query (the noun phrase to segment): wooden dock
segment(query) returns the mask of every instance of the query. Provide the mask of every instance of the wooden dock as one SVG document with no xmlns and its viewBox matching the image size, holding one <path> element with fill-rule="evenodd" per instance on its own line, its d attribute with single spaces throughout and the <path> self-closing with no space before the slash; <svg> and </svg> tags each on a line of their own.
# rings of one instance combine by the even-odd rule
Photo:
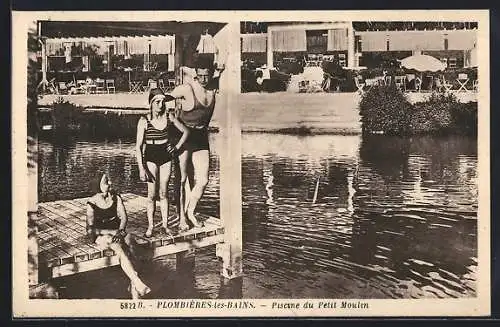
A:
<svg viewBox="0 0 500 327">
<path fill-rule="evenodd" d="M 39 203 L 37 224 L 38 228 L 37 235 L 40 280 L 45 280 L 112 266 L 119 264 L 118 258 L 111 249 L 102 251 L 96 246 L 86 240 L 86 205 L 88 198 L 78 198 L 71 200 L 62 200 L 51 202 Z M 128 218 L 127 231 L 133 235 L 139 247 L 147 251 L 148 255 L 152 258 L 165 255 L 174 254 L 218 244 L 224 241 L 224 229 L 220 219 L 201 214 L 197 217 L 204 222 L 204 227 L 191 229 L 183 233 L 171 236 L 167 235 L 158 228 L 154 232 L 150 239 L 143 236 L 147 227 L 146 208 L 146 198 L 133 194 L 127 193 L 121 195 L 126 209 Z M 161 221 L 158 207 L 155 214 L 155 223 Z"/>
</svg>

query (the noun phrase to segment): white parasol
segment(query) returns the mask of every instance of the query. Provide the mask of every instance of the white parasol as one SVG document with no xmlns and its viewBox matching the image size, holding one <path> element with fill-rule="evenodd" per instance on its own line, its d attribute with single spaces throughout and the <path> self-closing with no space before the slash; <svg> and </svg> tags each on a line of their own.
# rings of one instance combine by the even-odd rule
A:
<svg viewBox="0 0 500 327">
<path fill-rule="evenodd" d="M 417 54 L 419 55 L 413 55 L 402 60 L 401 61 L 401 65 L 406 68 L 415 70 L 421 72 L 429 71 L 432 72 L 443 71 L 446 67 L 446 65 L 438 59 L 434 57 L 427 55 Z"/>
</svg>

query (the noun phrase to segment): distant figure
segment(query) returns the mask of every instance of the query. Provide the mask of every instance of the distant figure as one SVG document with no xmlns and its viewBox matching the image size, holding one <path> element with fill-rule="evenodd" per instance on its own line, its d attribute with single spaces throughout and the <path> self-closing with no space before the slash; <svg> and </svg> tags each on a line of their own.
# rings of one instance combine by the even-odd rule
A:
<svg viewBox="0 0 500 327">
<path fill-rule="evenodd" d="M 208 128 L 214 111 L 217 88 L 213 85 L 213 78 L 215 71 L 213 62 L 204 57 L 198 57 L 195 69 L 196 74 L 190 81 L 176 87 L 170 94 L 176 99 L 180 99 L 181 109 L 178 114 L 179 120 L 183 122 L 189 129 L 189 136 L 183 148 L 183 151 L 179 153 L 179 160 L 181 180 L 180 193 L 180 203 L 185 203 L 185 211 L 181 209 L 179 213 L 180 219 L 180 227 L 183 229 L 188 227 L 186 217 L 194 227 L 200 227 L 204 225 L 197 220 L 194 213 L 197 205 L 201 198 L 208 183 L 210 154 L 209 149 L 209 133 Z M 192 166 L 192 171 L 187 169 Z M 189 184 L 186 182 L 189 176 Z"/>
<path fill-rule="evenodd" d="M 151 291 L 149 287 L 140 279 L 130 259 L 130 254 L 133 250 L 133 240 L 130 234 L 126 233 L 127 216 L 126 211 L 121 198 L 117 193 L 111 190 L 111 182 L 106 174 L 103 174 L 100 183 L 100 192 L 91 197 L 87 203 L 87 236 L 90 242 L 97 244 L 101 250 L 108 249 L 112 249 L 119 258 L 121 268 L 130 280 L 130 290 L 133 298 L 137 298 L 145 295 Z"/>
<path fill-rule="evenodd" d="M 172 167 L 172 162 L 177 156 L 188 137 L 189 131 L 187 127 L 174 116 L 172 112 L 167 112 L 166 107 L 167 103 L 171 104 L 171 109 L 175 108 L 174 98 L 170 96 L 166 96 L 160 89 L 152 89 L 148 97 L 150 109 L 150 113 L 146 116 L 140 118 L 137 127 L 136 152 L 136 158 L 138 163 L 140 179 L 147 182 L 148 186 L 147 214 L 148 226 L 145 236 L 149 238 L 152 236 L 154 226 L 153 222 L 154 212 L 156 208 L 156 190 L 159 189 L 159 195 L 163 229 L 166 234 L 172 233 L 168 226 L 169 209 L 168 196 L 168 185 L 170 178 Z M 179 139 L 179 131 L 183 133 Z M 184 210 L 182 202 L 181 204 L 182 210 Z"/>
</svg>

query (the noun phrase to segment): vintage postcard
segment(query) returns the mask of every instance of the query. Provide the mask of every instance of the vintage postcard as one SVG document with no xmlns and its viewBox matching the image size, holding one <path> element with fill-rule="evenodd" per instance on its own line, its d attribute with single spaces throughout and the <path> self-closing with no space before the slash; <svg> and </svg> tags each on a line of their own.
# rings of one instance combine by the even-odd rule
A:
<svg viewBox="0 0 500 327">
<path fill-rule="evenodd" d="M 490 315 L 489 12 L 485 10 L 386 11 L 221 11 L 13 12 L 13 179 L 13 313 L 15 318 L 38 317 L 287 317 L 484 316 Z"/>
</svg>

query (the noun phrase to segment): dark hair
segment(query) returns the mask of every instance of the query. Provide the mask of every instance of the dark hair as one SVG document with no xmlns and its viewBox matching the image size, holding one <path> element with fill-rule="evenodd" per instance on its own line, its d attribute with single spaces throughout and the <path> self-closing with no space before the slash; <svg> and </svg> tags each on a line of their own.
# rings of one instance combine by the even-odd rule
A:
<svg viewBox="0 0 500 327">
<path fill-rule="evenodd" d="M 195 59 L 194 68 L 197 69 L 207 69 L 210 71 L 214 71 L 213 54 L 198 54 Z"/>
</svg>

